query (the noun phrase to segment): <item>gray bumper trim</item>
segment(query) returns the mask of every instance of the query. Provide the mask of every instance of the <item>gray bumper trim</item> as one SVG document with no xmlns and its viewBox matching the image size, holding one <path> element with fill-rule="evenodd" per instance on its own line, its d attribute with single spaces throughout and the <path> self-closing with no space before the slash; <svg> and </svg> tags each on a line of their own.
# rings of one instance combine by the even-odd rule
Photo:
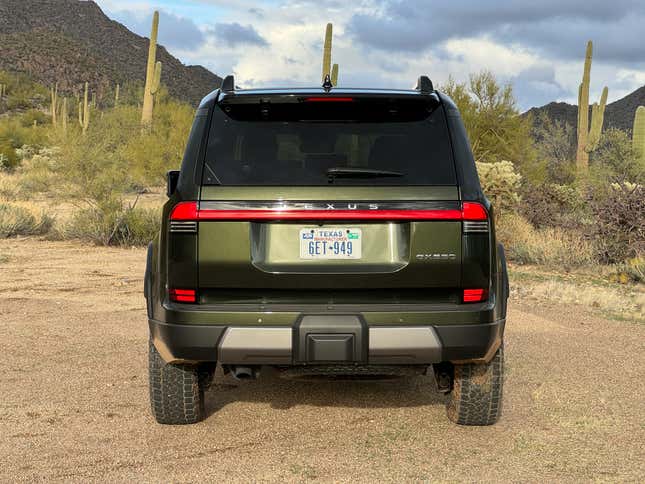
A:
<svg viewBox="0 0 645 484">
<path fill-rule="evenodd" d="M 404 364 L 437 363 L 441 361 L 442 351 L 441 343 L 432 327 L 369 327 L 369 364 Z"/>
<path fill-rule="evenodd" d="M 224 364 L 291 364 L 292 360 L 292 328 L 282 327 L 269 328 L 247 327 L 228 327 L 218 347 L 218 361 Z"/>
<path fill-rule="evenodd" d="M 156 347 L 165 361 L 169 363 L 188 362 L 218 362 L 224 364 L 255 365 L 283 365 L 287 366 L 313 362 L 299 359 L 297 328 L 288 326 L 277 327 L 194 325 L 172 324 L 149 320 L 151 336 Z M 359 345 L 367 350 L 363 353 L 352 352 L 358 357 L 351 359 L 355 364 L 416 365 L 430 364 L 445 361 L 458 361 L 487 359 L 496 349 L 502 339 L 505 319 L 493 323 L 460 325 L 406 326 L 378 326 L 364 327 L 360 334 L 363 342 Z M 332 345 L 324 337 L 339 334 L 355 334 L 339 329 L 334 333 L 333 326 L 315 328 L 312 334 L 317 338 L 323 336 L 324 345 Z M 337 363 L 348 363 L 347 359 Z"/>
</svg>

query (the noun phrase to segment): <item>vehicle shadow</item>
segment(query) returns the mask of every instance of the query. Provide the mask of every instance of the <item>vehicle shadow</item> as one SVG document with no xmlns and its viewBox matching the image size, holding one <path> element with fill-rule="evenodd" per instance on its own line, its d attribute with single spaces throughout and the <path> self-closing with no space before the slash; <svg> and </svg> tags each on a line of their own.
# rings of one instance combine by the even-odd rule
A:
<svg viewBox="0 0 645 484">
<path fill-rule="evenodd" d="M 318 407 L 385 408 L 415 407 L 429 405 L 444 405 L 446 397 L 438 392 L 432 374 L 384 380 L 334 380 L 318 379 L 314 381 L 291 380 L 282 378 L 277 370 L 264 367 L 258 379 L 239 381 L 228 375 L 224 376 L 219 367 L 214 380 L 206 395 L 206 412 L 208 417 L 234 401 L 269 403 L 273 409 L 287 410 L 297 405 L 306 405 Z"/>
</svg>

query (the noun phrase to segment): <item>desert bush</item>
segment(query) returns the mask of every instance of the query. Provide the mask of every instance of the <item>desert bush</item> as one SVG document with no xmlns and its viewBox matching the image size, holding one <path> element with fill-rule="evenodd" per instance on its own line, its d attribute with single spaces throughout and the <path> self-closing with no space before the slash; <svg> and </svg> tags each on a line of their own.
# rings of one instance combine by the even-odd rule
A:
<svg viewBox="0 0 645 484">
<path fill-rule="evenodd" d="M 508 161 L 502 161 L 495 163 L 477 163 L 477 169 L 482 187 L 485 194 L 493 203 L 498 214 L 516 209 L 520 201 L 518 191 L 520 187 L 521 177 L 515 170 L 514 165 Z"/>
<path fill-rule="evenodd" d="M 42 147 L 47 141 L 48 130 L 43 127 L 26 127 L 22 125 L 19 119 L 13 118 L 2 118 L 0 121 L 0 156 L 2 160 L 0 163 L 0 168 L 10 171 L 14 169 L 19 165 L 21 158 L 18 150 L 25 145 L 30 145 L 36 147 Z"/>
<path fill-rule="evenodd" d="M 576 134 L 573 127 L 565 122 L 552 120 L 545 112 L 539 114 L 533 121 L 531 135 L 534 141 L 538 159 L 544 164 L 544 173 L 536 177 L 530 177 L 533 182 L 549 182 L 559 184 L 571 184 L 575 179 Z"/>
<path fill-rule="evenodd" d="M 20 120 L 23 127 L 33 127 L 35 122 L 37 126 L 40 125 L 51 124 L 51 117 L 46 114 L 42 111 L 38 109 L 30 109 L 21 115 Z"/>
<path fill-rule="evenodd" d="M 590 177 L 596 185 L 606 186 L 608 181 L 621 183 L 626 182 L 645 184 L 645 161 L 634 153 L 632 141 L 628 133 L 615 128 L 611 128 L 603 131 L 597 150 L 591 153 L 590 166 Z"/>
<path fill-rule="evenodd" d="M 471 76 L 468 83 L 457 83 L 452 79 L 440 89 L 453 99 L 459 108 L 470 140 L 475 158 L 478 162 L 493 163 L 508 159 L 526 166 L 535 162 L 536 156 L 530 133 L 532 122 L 530 118 L 520 116 L 513 93 L 511 85 L 500 85 L 490 72 L 485 71 Z"/>
<path fill-rule="evenodd" d="M 539 229 L 534 228 L 526 219 L 519 215 L 509 213 L 500 219 L 497 225 L 497 232 L 499 239 L 504 245 L 510 260 L 520 264 L 540 264 L 563 268 L 570 268 L 588 265 L 596 263 L 594 246 L 584 238 L 580 233 L 555 227 L 550 227 Z"/>
<path fill-rule="evenodd" d="M 79 239 L 99 245 L 136 246 L 143 246 L 148 244 L 158 233 L 160 229 L 160 215 L 158 209 L 124 208 L 106 213 L 93 207 L 79 211 L 62 229 L 59 234 L 66 239 Z"/>
<path fill-rule="evenodd" d="M 520 194 L 522 201 L 519 211 L 531 224 L 538 228 L 551 227 L 558 227 L 566 229 L 580 229 L 591 222 L 584 194 L 584 190 L 574 185 L 562 185 L 550 183 L 537 184 L 526 182 L 521 185 Z"/>
<path fill-rule="evenodd" d="M 17 236 L 42 235 L 48 233 L 51 229 L 53 225 L 53 218 L 43 213 L 35 215 L 30 211 L 23 207 L 5 203 L 0 203 L 0 238 L 5 238 Z"/>
<path fill-rule="evenodd" d="M 590 195 L 589 205 L 594 218 L 594 224 L 590 226 L 590 234 L 593 238 L 598 249 L 601 261 L 607 263 L 619 263 L 631 258 L 638 257 L 645 253 L 645 190 L 643 186 L 629 183 L 614 183 L 606 191 L 594 190 Z"/>
<path fill-rule="evenodd" d="M 45 193 L 50 191 L 52 187 L 56 182 L 56 177 L 55 172 L 57 151 L 50 149 L 42 149 L 28 158 L 24 158 L 18 171 L 17 184 L 17 188 L 18 192 L 22 198 L 28 198 L 36 193 Z M 26 155 L 29 151 L 24 149 L 19 151 Z"/>
<path fill-rule="evenodd" d="M 641 256 L 627 260 L 623 263 L 616 266 L 614 271 L 609 276 L 610 281 L 625 284 L 629 282 L 645 283 L 645 257 Z"/>
<path fill-rule="evenodd" d="M 0 172 L 0 200 L 6 200 L 11 201 L 16 199 L 18 192 L 18 188 L 14 176 L 10 174 Z"/>
<path fill-rule="evenodd" d="M 0 71 L 0 83 L 7 86 L 7 97 L 3 102 L 7 110 L 20 110 L 24 109 L 35 108 L 44 103 L 48 97 L 48 90 L 43 86 L 32 81 L 27 75 L 21 74 L 17 74 Z"/>
</svg>

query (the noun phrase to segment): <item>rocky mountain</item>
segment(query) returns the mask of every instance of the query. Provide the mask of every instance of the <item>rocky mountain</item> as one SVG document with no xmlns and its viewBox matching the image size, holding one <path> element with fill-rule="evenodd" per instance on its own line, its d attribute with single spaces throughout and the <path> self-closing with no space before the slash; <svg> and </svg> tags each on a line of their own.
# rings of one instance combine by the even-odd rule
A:
<svg viewBox="0 0 645 484">
<path fill-rule="evenodd" d="M 612 127 L 627 131 L 631 131 L 637 107 L 641 105 L 645 106 L 645 85 L 623 98 L 607 105 L 605 113 L 604 126 L 605 129 Z M 577 106 L 561 102 L 553 102 L 544 106 L 530 109 L 525 115 L 533 113 L 534 119 L 541 113 L 546 113 L 551 119 L 565 122 L 575 127 L 577 123 Z"/>
<path fill-rule="evenodd" d="M 148 49 L 148 39 L 138 36 L 119 23 L 109 19 L 93 1 L 67 0 L 0 0 L 0 70 L 25 73 L 35 80 L 45 85 L 51 85 L 57 82 L 62 91 L 74 91 L 81 83 L 88 82 L 99 95 L 117 83 L 139 82 L 143 85 Z M 173 96 L 195 105 L 204 96 L 221 84 L 222 79 L 201 66 L 186 66 L 160 46 L 157 52 L 157 59 L 163 63 L 162 82 Z"/>
</svg>

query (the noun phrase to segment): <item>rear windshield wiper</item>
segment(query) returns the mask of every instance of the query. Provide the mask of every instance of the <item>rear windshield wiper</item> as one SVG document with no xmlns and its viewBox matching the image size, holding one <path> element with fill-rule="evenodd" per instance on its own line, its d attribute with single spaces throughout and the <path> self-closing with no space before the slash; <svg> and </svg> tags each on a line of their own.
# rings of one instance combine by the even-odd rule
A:
<svg viewBox="0 0 645 484">
<path fill-rule="evenodd" d="M 329 183 L 333 183 L 335 178 L 365 178 L 388 177 L 401 177 L 406 175 L 400 172 L 384 170 L 380 170 L 365 168 L 331 168 L 326 171 L 328 177 Z"/>
</svg>

